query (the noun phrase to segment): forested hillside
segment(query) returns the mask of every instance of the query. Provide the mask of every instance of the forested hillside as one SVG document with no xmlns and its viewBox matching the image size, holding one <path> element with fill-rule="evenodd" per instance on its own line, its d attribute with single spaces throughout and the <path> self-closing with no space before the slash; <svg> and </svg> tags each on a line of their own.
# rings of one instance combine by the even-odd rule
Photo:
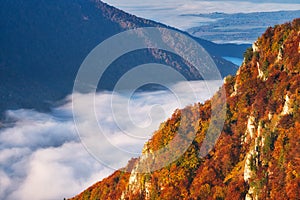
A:
<svg viewBox="0 0 300 200">
<path fill-rule="evenodd" d="M 226 118 L 223 130 L 220 137 L 212 151 L 205 157 L 198 156 L 211 119 L 211 101 L 187 107 L 182 110 L 177 110 L 170 119 L 164 122 L 145 146 L 143 152 L 148 154 L 163 147 L 173 139 L 177 133 L 178 125 L 185 128 L 187 138 L 190 130 L 196 129 L 196 136 L 186 152 L 180 158 L 163 168 L 151 173 L 137 173 L 136 170 L 139 159 L 132 159 L 127 166 L 130 172 L 117 171 L 109 177 L 97 183 L 72 199 L 76 200 L 95 199 L 183 199 L 254 199 L 299 199 L 300 195 L 300 18 L 292 22 L 270 28 L 246 52 L 244 62 L 235 76 L 228 76 L 222 87 L 226 92 Z M 186 120 L 181 120 L 182 112 L 189 113 L 190 119 L 199 114 L 201 119 L 192 123 L 185 124 Z M 219 98 L 221 89 L 213 98 Z"/>
</svg>

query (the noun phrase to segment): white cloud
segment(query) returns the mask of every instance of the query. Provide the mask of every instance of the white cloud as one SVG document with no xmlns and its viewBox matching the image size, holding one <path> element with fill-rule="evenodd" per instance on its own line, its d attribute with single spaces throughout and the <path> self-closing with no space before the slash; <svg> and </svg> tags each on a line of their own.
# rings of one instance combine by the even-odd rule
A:
<svg viewBox="0 0 300 200">
<path fill-rule="evenodd" d="M 114 169 L 106 167 L 91 156 L 82 145 L 76 132 L 72 116 L 72 103 L 68 103 L 47 114 L 29 110 L 8 111 L 6 116 L 14 122 L 13 126 L 0 130 L 0 199 L 18 200 L 27 199 L 37 200 L 60 199 L 71 197 L 79 193 L 89 186 L 110 174 Z M 116 158 L 109 161 L 118 168 L 123 167 L 129 158 L 120 159 L 112 149 L 112 145 L 124 151 L 134 152 L 137 157 L 143 145 L 162 121 L 169 117 L 175 109 L 195 102 L 195 98 L 189 94 L 185 82 L 170 87 L 175 93 L 164 91 L 137 93 L 131 98 L 126 94 L 100 93 L 96 95 L 96 115 L 110 142 L 110 146 L 104 146 L 100 140 L 97 144 L 103 149 L 108 158 Z M 207 86 L 205 82 L 190 82 L 197 95 L 197 100 L 203 101 L 209 98 L 218 88 L 222 82 L 210 82 Z M 79 109 L 82 115 L 86 115 L 80 123 L 84 126 L 87 133 L 94 134 L 97 127 L 90 119 L 91 115 L 84 110 L 84 106 Z M 83 106 L 91 95 L 78 95 Z M 113 96 L 114 117 L 110 105 Z M 129 109 L 131 118 L 126 117 Z M 176 95 L 181 101 L 181 105 L 177 100 Z M 141 134 L 140 130 L 145 130 Z"/>
<path fill-rule="evenodd" d="M 78 192 L 83 190 L 113 171 L 109 169 L 106 169 L 93 160 L 85 151 L 80 143 L 68 143 L 58 148 L 53 148 L 41 149 L 33 153 L 28 160 L 28 164 L 25 169 L 27 172 L 26 177 L 18 189 L 9 196 L 9 199 L 21 199 L 25 197 L 30 197 L 30 199 L 35 199 L 39 200 L 48 199 L 63 199 L 63 197 L 70 197 Z"/>
<path fill-rule="evenodd" d="M 113 170 L 105 168 L 93 159 L 85 150 L 79 141 L 75 131 L 73 122 L 70 116 L 60 118 L 56 116 L 59 112 L 62 114 L 67 111 L 63 107 L 50 114 L 39 113 L 31 110 L 20 110 L 7 112 L 7 118 L 17 120 L 14 126 L 0 131 L 0 199 L 29 199 L 27 198 L 40 200 L 45 199 L 61 199 L 72 196 L 104 177 Z"/>
</svg>

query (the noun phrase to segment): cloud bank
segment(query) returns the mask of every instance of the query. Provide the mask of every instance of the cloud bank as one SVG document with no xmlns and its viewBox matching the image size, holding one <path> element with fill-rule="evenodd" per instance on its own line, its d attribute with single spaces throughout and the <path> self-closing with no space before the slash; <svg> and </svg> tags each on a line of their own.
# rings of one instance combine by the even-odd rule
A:
<svg viewBox="0 0 300 200">
<path fill-rule="evenodd" d="M 104 165 L 93 157 L 82 144 L 73 121 L 72 110 L 72 101 L 54 110 L 50 113 L 41 113 L 31 110 L 23 110 L 7 111 L 6 116 L 7 120 L 6 127 L 0 129 L 0 199 L 12 200 L 17 199 L 47 200 L 69 198 L 110 174 L 115 170 Z M 170 87 L 175 93 L 166 90 L 162 91 L 135 93 L 132 97 L 125 93 L 121 94 L 103 93 L 95 94 L 95 109 L 98 120 L 112 145 L 125 151 L 132 152 L 137 157 L 140 153 L 144 142 L 148 140 L 161 122 L 168 118 L 176 108 L 185 106 L 196 101 L 187 93 L 186 84 L 180 83 Z M 206 82 L 202 81 L 190 82 L 197 95 L 197 100 L 201 102 L 211 97 L 214 92 L 223 84 L 219 81 Z M 123 167 L 125 161 L 113 160 L 114 166 Z M 77 94 L 84 104 L 89 95 L 81 95 Z M 113 96 L 114 102 L 114 112 L 113 114 L 110 105 Z M 131 118 L 122 118 L 126 109 Z M 140 128 L 147 128 L 144 133 L 139 132 Z M 178 102 L 178 95 L 185 98 Z M 89 124 L 89 121 L 80 121 L 80 123 Z M 124 101 L 129 103 L 124 107 Z M 118 118 L 124 119 L 118 121 Z M 87 129 L 86 131 L 95 131 Z"/>
</svg>

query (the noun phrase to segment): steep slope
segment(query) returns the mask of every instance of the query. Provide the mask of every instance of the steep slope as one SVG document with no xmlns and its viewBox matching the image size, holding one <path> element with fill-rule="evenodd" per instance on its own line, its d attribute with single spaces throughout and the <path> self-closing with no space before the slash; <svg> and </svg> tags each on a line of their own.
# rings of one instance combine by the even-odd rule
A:
<svg viewBox="0 0 300 200">
<path fill-rule="evenodd" d="M 225 124 L 222 133 L 213 150 L 204 159 L 198 156 L 210 121 L 211 111 L 211 101 L 207 101 L 202 105 L 197 104 L 175 112 L 154 134 L 152 139 L 146 144 L 143 152 L 148 154 L 164 146 L 174 138 L 182 112 L 189 112 L 192 119 L 196 112 L 201 115 L 198 123 L 183 124 L 179 125 L 185 127 L 186 135 L 191 128 L 198 130 L 196 136 L 189 148 L 179 159 L 167 166 L 152 173 L 140 174 L 135 172 L 137 160 L 130 161 L 128 167 L 133 170 L 129 173 L 118 171 L 109 177 L 89 188 L 74 198 L 74 200 L 89 199 L 248 199 L 299 199 L 300 195 L 300 48 L 300 18 L 291 22 L 273 28 L 269 28 L 245 54 L 245 59 L 236 76 L 227 77 L 223 86 L 227 96 L 227 107 Z M 212 98 L 219 98 L 219 92 Z"/>
<path fill-rule="evenodd" d="M 122 31 L 137 27 L 164 27 L 166 26 L 149 20 L 142 19 L 123 12 L 97 0 L 53 0 L 49 1 L 45 0 L 29 0 L 25 1 L 15 0 L 2 0 L 0 3 L 0 25 L 1 29 L 0 36 L 0 96 L 1 100 L 0 109 L 0 113 L 7 109 L 28 108 L 33 108 L 41 110 L 46 110 L 55 102 L 70 94 L 76 74 L 83 60 L 94 47 L 109 37 Z M 134 66 L 143 62 L 155 62 L 169 64 L 176 68 L 178 61 L 181 66 L 183 61 L 174 58 L 167 62 L 166 58 L 154 56 L 152 52 L 144 51 L 138 56 L 133 56 L 126 59 L 120 60 L 112 67 L 115 70 L 108 77 L 101 82 L 101 89 L 111 89 L 115 82 L 121 74 L 122 69 Z M 234 74 L 238 68 L 235 65 L 222 59 L 221 56 L 235 56 L 245 49 L 245 46 L 228 46 L 232 51 L 224 50 L 224 46 L 219 46 L 203 40 L 197 39 L 210 52 L 211 52 L 223 75 Z M 185 71 L 180 71 L 189 79 L 200 79 L 199 75 L 193 73 L 185 68 Z M 137 57 L 142 59 L 136 61 Z"/>
</svg>

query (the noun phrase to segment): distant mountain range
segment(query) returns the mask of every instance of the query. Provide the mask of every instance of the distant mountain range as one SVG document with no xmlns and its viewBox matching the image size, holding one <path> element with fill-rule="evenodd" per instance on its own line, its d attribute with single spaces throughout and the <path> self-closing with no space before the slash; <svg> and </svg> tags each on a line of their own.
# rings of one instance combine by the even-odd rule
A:
<svg viewBox="0 0 300 200">
<path fill-rule="evenodd" d="M 188 29 L 187 31 L 191 34 L 197 37 L 200 37 L 207 40 L 212 41 L 219 43 L 233 42 L 236 43 L 253 43 L 265 31 L 266 27 L 274 26 L 276 24 L 281 24 L 285 22 L 296 18 L 300 16 L 300 9 L 295 11 L 286 11 L 264 12 L 242 13 L 237 13 L 231 14 L 227 13 L 217 12 L 206 14 L 193 14 L 181 15 L 184 16 L 188 16 L 199 17 L 199 19 L 205 18 L 208 22 L 199 23 L 199 26 Z"/>
<path fill-rule="evenodd" d="M 74 80 L 77 72 L 83 60 L 94 47 L 111 36 L 125 30 L 140 27 L 168 27 L 156 22 L 136 17 L 108 5 L 98 0 L 29 0 L 25 1 L 13 0 L 2 0 L 0 4 L 0 25 L 1 29 L 0 36 L 0 103 L 0 113 L 8 109 L 29 108 L 46 111 L 67 95 L 71 93 Z M 139 56 L 134 55 L 117 60 L 111 68 L 111 74 L 102 80 L 100 89 L 111 89 L 120 76 L 134 66 L 149 62 L 154 62 L 171 65 L 172 67 L 183 66 L 184 72 L 177 68 L 188 80 L 202 79 L 198 74 L 193 74 L 181 59 L 175 57 L 168 61 L 147 50 L 139 52 Z M 224 77 L 237 71 L 237 66 L 221 57 L 240 57 L 249 45 L 239 45 L 229 44 L 219 45 L 198 38 L 194 38 L 211 54 L 221 73 Z"/>
<path fill-rule="evenodd" d="M 128 166 L 117 171 L 106 179 L 95 184 L 76 196 L 71 200 L 112 199 L 146 199 L 183 199 L 228 200 L 289 199 L 298 200 L 300 196 L 300 18 L 292 22 L 269 28 L 245 54 L 244 62 L 235 76 L 228 76 L 222 88 L 216 93 L 212 99 L 202 104 L 196 104 L 174 112 L 171 118 L 164 122 L 145 145 L 141 157 L 130 160 Z M 172 155 L 168 150 L 179 141 L 189 141 L 192 131 L 197 132 L 185 153 L 174 161 L 157 170 L 139 174 L 141 167 L 149 168 L 165 161 L 157 156 L 156 152 L 162 149 Z M 226 94 L 226 115 L 223 129 L 219 138 L 215 144 L 213 139 L 216 130 L 209 132 L 211 124 L 218 124 L 218 116 L 213 117 L 212 106 L 221 107 L 224 90 Z M 211 145 L 215 147 L 206 155 L 202 156 L 203 150 Z M 200 114 L 200 121 L 196 118 Z M 188 120 L 185 113 L 188 113 Z"/>
</svg>

